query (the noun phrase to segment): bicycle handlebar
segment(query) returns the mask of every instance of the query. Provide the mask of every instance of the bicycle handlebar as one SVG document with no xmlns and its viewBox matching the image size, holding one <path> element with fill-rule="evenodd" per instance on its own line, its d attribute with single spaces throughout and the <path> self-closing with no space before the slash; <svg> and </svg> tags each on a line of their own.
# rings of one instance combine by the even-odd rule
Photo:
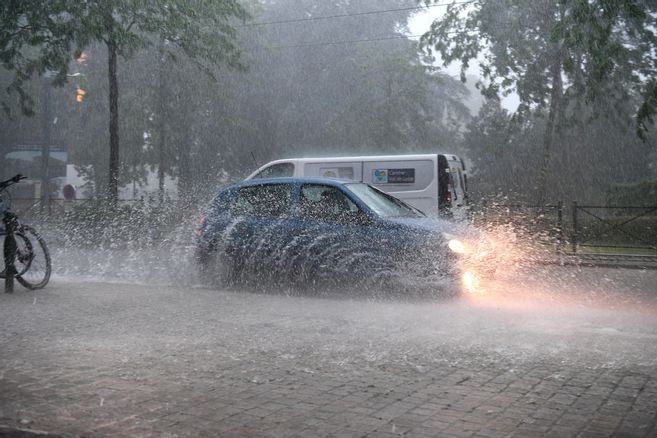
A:
<svg viewBox="0 0 657 438">
<path fill-rule="evenodd" d="M 5 181 L 0 182 L 0 190 L 3 190 L 12 185 L 19 182 L 20 180 L 28 178 L 25 176 L 20 175 L 22 174 L 18 174 L 13 177 Z"/>
</svg>

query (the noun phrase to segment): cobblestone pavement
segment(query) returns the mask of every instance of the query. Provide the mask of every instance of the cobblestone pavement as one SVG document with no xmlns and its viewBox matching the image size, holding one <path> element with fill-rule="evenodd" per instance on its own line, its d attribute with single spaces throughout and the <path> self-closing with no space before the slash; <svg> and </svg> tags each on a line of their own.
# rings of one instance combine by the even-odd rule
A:
<svg viewBox="0 0 657 438">
<path fill-rule="evenodd" d="M 45 291 L 29 292 L 18 288 L 14 295 L 0 294 L 0 432 L 11 435 L 7 428 L 33 429 L 68 436 L 333 436 L 337 437 L 452 436 L 657 436 L 657 272 L 550 267 L 521 281 L 502 279 L 480 294 L 454 301 L 348 298 L 343 293 L 321 296 L 250 293 L 185 287 L 54 281 Z"/>
</svg>

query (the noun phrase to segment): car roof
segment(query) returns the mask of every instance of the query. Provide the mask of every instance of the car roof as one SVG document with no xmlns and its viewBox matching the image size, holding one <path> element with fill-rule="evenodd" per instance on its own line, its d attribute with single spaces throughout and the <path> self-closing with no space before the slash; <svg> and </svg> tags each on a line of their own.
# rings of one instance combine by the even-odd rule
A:
<svg viewBox="0 0 657 438">
<path fill-rule="evenodd" d="M 230 188 L 238 188 L 258 185 L 275 184 L 322 184 L 336 186 L 341 186 L 347 183 L 353 183 L 358 182 L 352 180 L 314 177 L 303 177 L 299 178 L 291 177 L 279 177 L 277 178 L 267 178 L 244 180 L 230 186 Z"/>
</svg>

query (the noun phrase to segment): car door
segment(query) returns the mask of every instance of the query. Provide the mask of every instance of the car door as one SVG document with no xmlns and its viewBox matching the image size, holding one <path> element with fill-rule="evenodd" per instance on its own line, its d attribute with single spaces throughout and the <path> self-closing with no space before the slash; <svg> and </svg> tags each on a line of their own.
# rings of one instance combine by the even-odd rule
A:
<svg viewBox="0 0 657 438">
<path fill-rule="evenodd" d="M 277 263 L 277 258 L 284 244 L 284 222 L 290 218 L 292 199 L 292 185 L 287 183 L 270 183 L 243 187 L 237 190 L 230 208 L 232 221 L 229 240 L 231 243 L 230 254 L 237 270 L 244 274 L 255 275 L 259 277 L 269 277 Z"/>
<path fill-rule="evenodd" d="M 352 199 L 338 186 L 309 183 L 300 185 L 298 205 L 299 230 L 297 240 L 298 252 L 303 255 L 303 261 L 298 268 L 310 282 L 323 282 L 335 280 L 343 280 L 351 276 L 357 276 L 361 274 L 360 270 L 366 269 L 372 249 L 378 246 L 375 229 L 370 225 L 371 221 Z"/>
</svg>

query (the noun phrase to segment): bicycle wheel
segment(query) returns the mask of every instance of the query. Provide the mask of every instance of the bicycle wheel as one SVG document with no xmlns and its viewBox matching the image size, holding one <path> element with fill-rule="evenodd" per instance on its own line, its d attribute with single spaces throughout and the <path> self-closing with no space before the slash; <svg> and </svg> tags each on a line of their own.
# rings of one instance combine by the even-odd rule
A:
<svg viewBox="0 0 657 438">
<path fill-rule="evenodd" d="M 21 285 L 31 290 L 40 289 L 46 286 L 49 280 L 51 273 L 51 258 L 45 242 L 41 236 L 31 227 L 23 225 L 16 233 L 17 251 L 15 266 L 17 271 L 16 278 Z"/>
</svg>

